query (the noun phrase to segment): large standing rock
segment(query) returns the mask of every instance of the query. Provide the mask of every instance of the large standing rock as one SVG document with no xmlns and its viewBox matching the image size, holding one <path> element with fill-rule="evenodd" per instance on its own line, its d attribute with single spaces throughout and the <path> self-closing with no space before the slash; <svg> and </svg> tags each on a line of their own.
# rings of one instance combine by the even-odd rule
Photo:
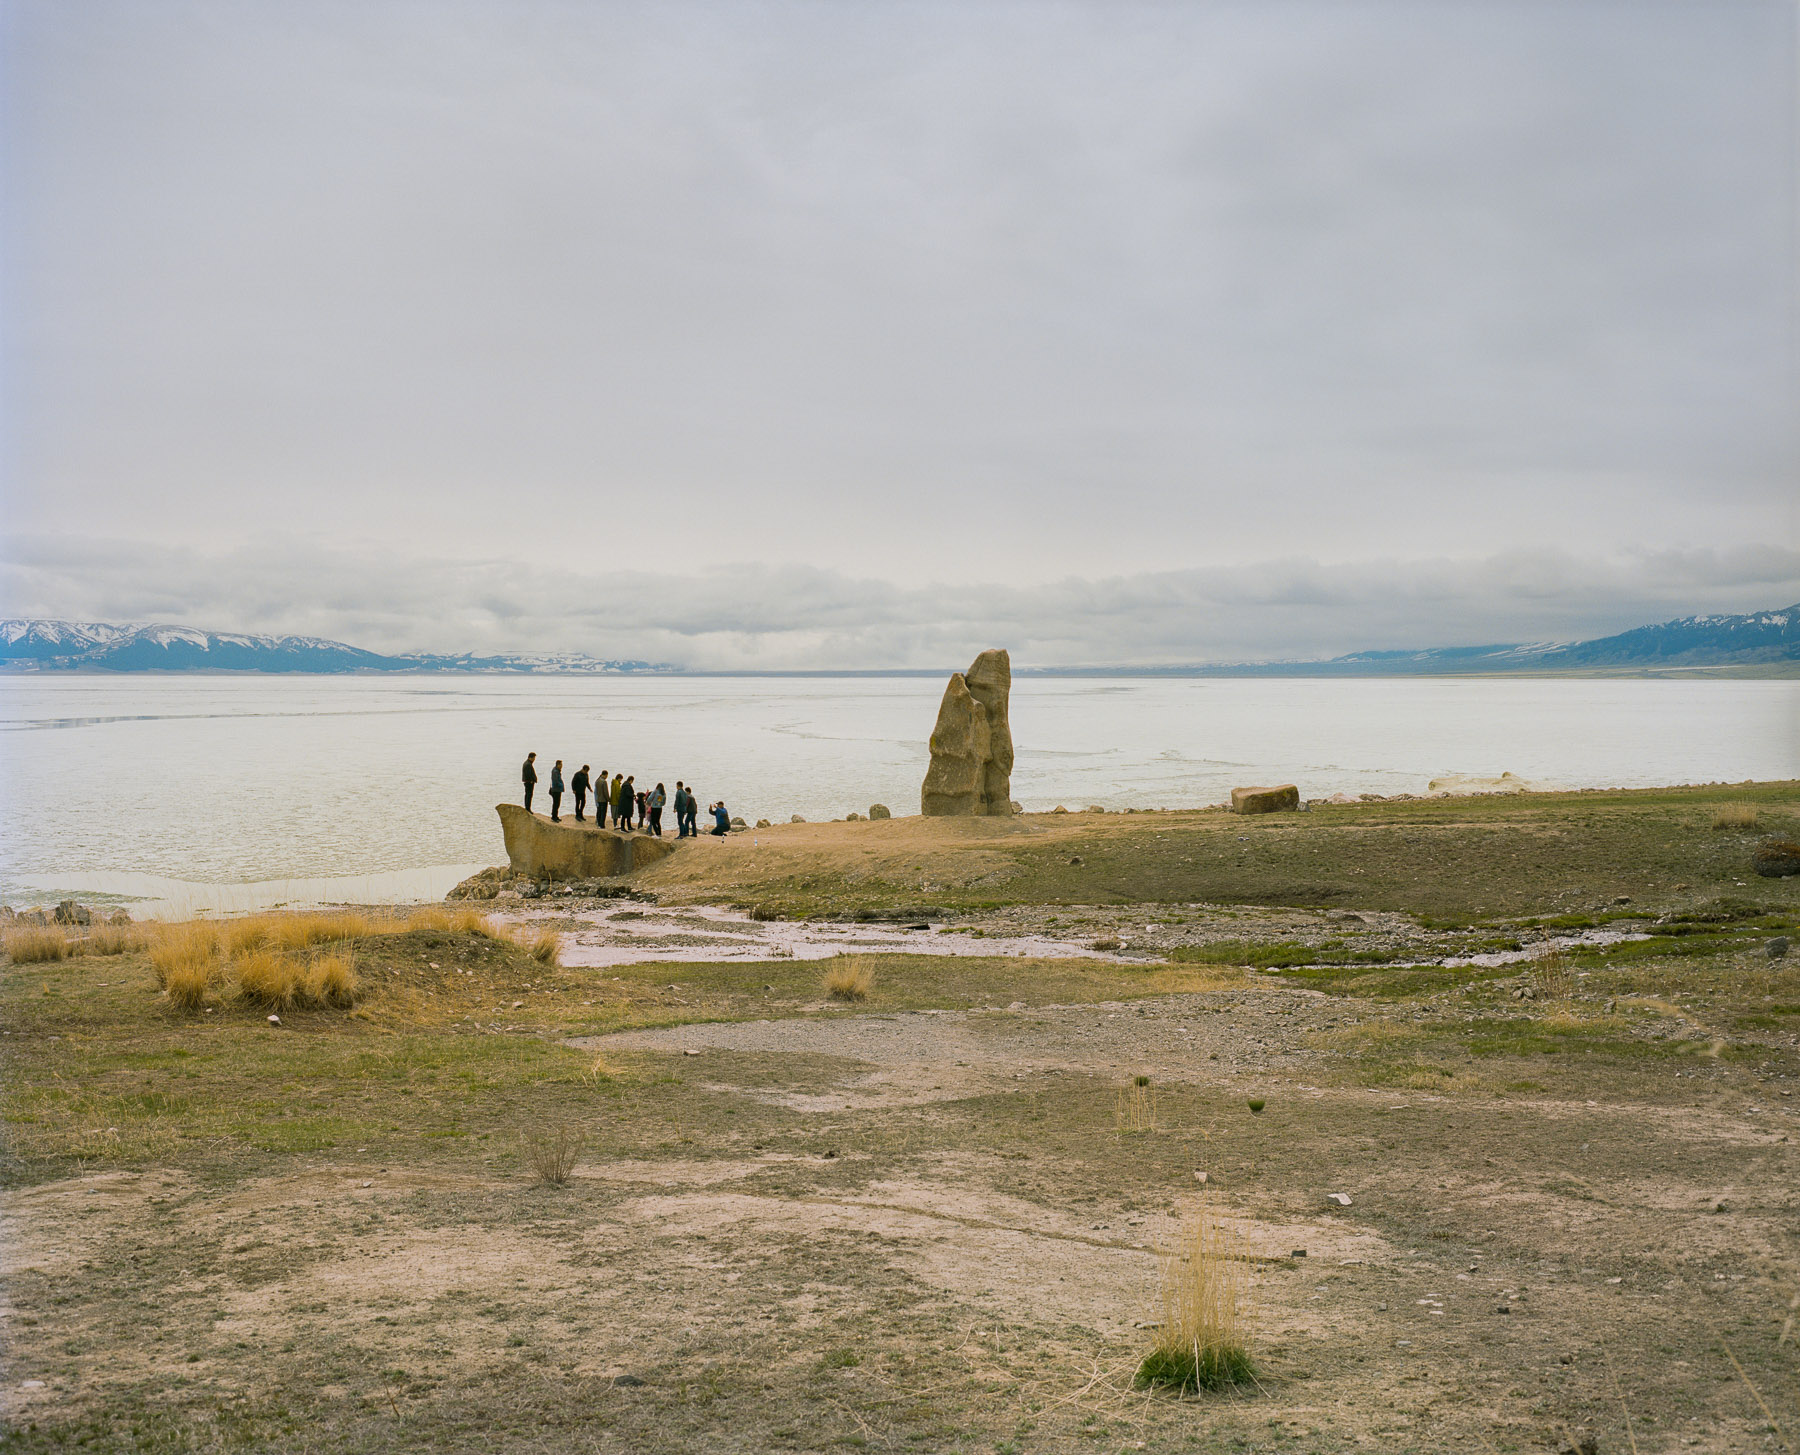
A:
<svg viewBox="0 0 1800 1455">
<path fill-rule="evenodd" d="M 1014 812 L 1010 794 L 1010 773 L 1015 759 L 1008 718 L 1010 686 L 1010 657 L 1003 649 L 982 652 L 966 673 L 952 673 L 930 741 L 931 762 L 921 790 L 922 812 L 929 816 L 985 815 L 1006 816 Z"/>
<path fill-rule="evenodd" d="M 680 841 L 568 823 L 556 823 L 517 804 L 497 804 L 511 872 L 534 879 L 541 877 L 563 880 L 609 877 L 634 872 L 674 852 Z"/>
</svg>

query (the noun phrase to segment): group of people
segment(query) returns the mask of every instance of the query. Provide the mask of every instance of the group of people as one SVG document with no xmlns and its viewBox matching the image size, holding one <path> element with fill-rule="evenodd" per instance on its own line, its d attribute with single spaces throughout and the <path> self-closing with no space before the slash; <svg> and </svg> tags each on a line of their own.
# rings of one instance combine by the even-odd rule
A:
<svg viewBox="0 0 1800 1455">
<path fill-rule="evenodd" d="M 569 776 L 565 787 L 562 759 L 551 767 L 548 787 L 551 804 L 551 821 L 561 822 L 560 809 L 565 790 L 573 796 L 575 820 L 586 823 L 585 812 L 590 793 L 594 803 L 594 825 L 605 828 L 610 814 L 614 829 L 627 833 L 635 829 L 663 836 L 662 815 L 670 800 L 661 781 L 648 791 L 636 788 L 634 775 L 618 774 L 610 777 L 604 768 L 594 775 L 586 763 Z M 678 779 L 672 805 L 677 819 L 678 837 L 697 837 L 698 800 L 692 789 Z M 529 752 L 522 766 L 524 808 L 530 813 L 539 776 L 535 764 L 537 753 Z M 714 822 L 710 834 L 723 837 L 732 828 L 729 813 L 723 800 L 707 805 Z"/>
</svg>

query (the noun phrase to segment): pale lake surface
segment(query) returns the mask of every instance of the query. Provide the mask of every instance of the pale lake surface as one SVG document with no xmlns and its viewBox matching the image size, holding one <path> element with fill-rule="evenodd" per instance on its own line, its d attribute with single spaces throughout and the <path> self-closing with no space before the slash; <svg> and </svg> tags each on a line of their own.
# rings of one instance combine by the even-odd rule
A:
<svg viewBox="0 0 1800 1455">
<path fill-rule="evenodd" d="M 916 813 L 942 678 L 172 677 L 0 676 L 0 900 L 17 905 L 71 895 L 146 912 L 340 900 L 374 902 L 436 898 L 467 872 L 504 859 L 494 803 L 517 797 L 523 753 L 539 752 L 541 808 L 551 762 L 634 773 L 640 787 L 686 779 L 745 819 L 832 818 L 884 802 L 897 814 Z M 1224 800 L 1234 785 L 1297 781 L 1303 795 L 1425 793 L 1434 779 L 1517 777 L 1536 787 L 1601 787 L 1800 778 L 1800 681 L 1018 678 L 1013 689 L 1014 795 L 1025 807 L 1195 807 Z"/>
</svg>

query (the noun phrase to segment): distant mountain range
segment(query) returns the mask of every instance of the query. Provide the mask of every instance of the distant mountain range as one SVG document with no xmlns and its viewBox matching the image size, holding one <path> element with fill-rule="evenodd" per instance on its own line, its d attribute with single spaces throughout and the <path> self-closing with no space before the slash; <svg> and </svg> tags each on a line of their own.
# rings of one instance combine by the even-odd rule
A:
<svg viewBox="0 0 1800 1455">
<path fill-rule="evenodd" d="M 118 672 L 224 671 L 278 673 L 455 672 L 518 672 L 552 674 L 673 673 L 684 669 L 642 661 L 601 659 L 582 654 L 509 654 L 492 656 L 420 654 L 384 655 L 320 638 L 206 632 L 186 627 L 15 619 L 0 621 L 0 671 L 96 670 Z M 1349 676 L 1523 673 L 1722 668 L 1800 669 L 1800 604 L 1785 609 L 1730 616 L 1693 616 L 1587 641 L 1360 652 L 1322 661 L 1205 665 L 1161 668 L 1021 669 L 1027 675 L 1092 675 Z"/>
<path fill-rule="evenodd" d="M 322 638 L 210 632 L 167 625 L 125 625 L 33 619 L 0 620 L 0 671 L 96 670 L 118 672 L 177 672 L 216 671 L 323 674 L 383 672 L 520 672 L 577 674 L 668 671 L 674 669 L 642 661 L 616 661 L 575 654 L 517 654 L 493 656 L 417 654 L 384 655 Z"/>
</svg>

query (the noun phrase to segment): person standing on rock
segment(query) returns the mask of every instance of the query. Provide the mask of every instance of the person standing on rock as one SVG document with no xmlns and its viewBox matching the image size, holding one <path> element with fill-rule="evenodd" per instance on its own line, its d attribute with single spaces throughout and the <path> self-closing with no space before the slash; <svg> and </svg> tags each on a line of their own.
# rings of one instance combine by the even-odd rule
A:
<svg viewBox="0 0 1800 1455">
<path fill-rule="evenodd" d="M 634 775 L 622 777 L 619 781 L 619 786 L 615 801 L 615 812 L 616 826 L 625 832 L 630 832 L 633 824 L 633 814 L 635 806 Z"/>
<path fill-rule="evenodd" d="M 552 811 L 551 818 L 553 822 L 560 822 L 560 802 L 565 790 L 562 768 L 562 760 L 558 759 L 553 765 L 550 776 L 550 795 L 552 803 Z"/>
<path fill-rule="evenodd" d="M 687 837 L 687 819 L 689 798 L 684 783 L 678 779 L 673 805 L 678 825 L 678 838 Z"/>
<path fill-rule="evenodd" d="M 611 786 L 607 771 L 603 769 L 592 779 L 595 810 L 595 822 L 597 827 L 604 828 L 607 820 L 611 796 Z"/>
<path fill-rule="evenodd" d="M 662 812 L 666 802 L 666 792 L 663 784 L 658 782 L 648 798 L 649 818 L 650 831 L 660 838 L 663 832 L 661 820 Z"/>
<path fill-rule="evenodd" d="M 574 797 L 575 811 L 574 815 L 577 822 L 583 822 L 585 803 L 590 780 L 588 765 L 583 764 L 570 779 L 570 788 Z"/>
<path fill-rule="evenodd" d="M 530 812 L 535 788 L 538 778 L 535 766 L 536 752 L 529 752 L 522 766 L 523 800 L 525 809 Z"/>
</svg>

